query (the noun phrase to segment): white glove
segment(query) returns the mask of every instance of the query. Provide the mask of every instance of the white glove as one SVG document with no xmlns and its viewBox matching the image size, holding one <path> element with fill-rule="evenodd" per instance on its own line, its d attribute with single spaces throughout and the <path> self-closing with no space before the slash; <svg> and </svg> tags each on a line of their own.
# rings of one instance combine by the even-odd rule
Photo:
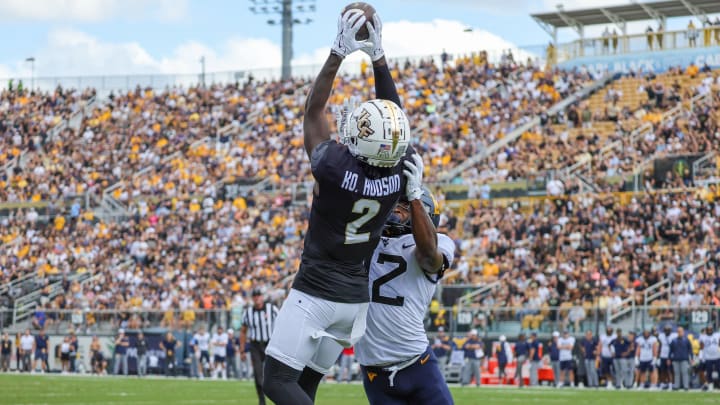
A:
<svg viewBox="0 0 720 405">
<path fill-rule="evenodd" d="M 374 62 L 380 59 L 384 56 L 384 51 L 382 47 L 382 23 L 378 14 L 377 13 L 373 15 L 373 24 L 367 21 L 366 25 L 369 33 L 368 46 L 362 48 L 361 50 L 370 56 L 373 62 Z"/>
<path fill-rule="evenodd" d="M 655 358 L 654 361 L 655 368 L 656 367 L 660 367 L 661 363 L 661 360 L 659 358 Z"/>
<path fill-rule="evenodd" d="M 356 51 L 365 47 L 372 47 L 373 45 L 369 40 L 361 41 L 356 40 L 356 35 L 361 28 L 366 22 L 363 10 L 357 9 L 351 9 L 340 16 L 338 22 L 338 33 L 332 47 L 332 52 L 343 58 Z"/>
<path fill-rule="evenodd" d="M 636 367 L 640 365 L 640 362 L 639 357 L 635 357 L 635 365 Z"/>
<path fill-rule="evenodd" d="M 423 194 L 422 182 L 424 166 L 423 161 L 419 154 L 413 154 L 412 157 L 413 163 L 407 160 L 403 162 L 407 170 L 404 170 L 404 174 L 407 180 L 406 189 L 406 194 L 408 201 L 416 200 L 421 198 Z"/>
</svg>

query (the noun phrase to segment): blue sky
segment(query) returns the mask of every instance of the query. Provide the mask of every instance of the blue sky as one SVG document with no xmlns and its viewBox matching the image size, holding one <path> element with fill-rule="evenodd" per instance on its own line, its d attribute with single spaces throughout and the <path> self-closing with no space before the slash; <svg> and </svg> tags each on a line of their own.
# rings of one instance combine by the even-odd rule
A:
<svg viewBox="0 0 720 405">
<path fill-rule="evenodd" d="M 30 55 L 36 57 L 36 76 L 139 73 L 193 73 L 199 70 L 198 57 L 206 55 L 208 71 L 215 71 L 276 66 L 280 63 L 279 50 L 281 35 L 279 27 L 267 25 L 266 20 L 277 16 L 258 16 L 250 12 L 251 0 L 1 0 L 0 6 L 0 77 L 28 75 L 30 67 L 23 60 Z M 529 17 L 530 13 L 555 9 L 558 0 L 385 0 L 373 2 L 384 22 L 386 50 L 390 56 L 436 54 L 446 47 L 458 53 L 479 49 L 498 49 L 518 45 L 544 45 L 550 37 Z M 296 26 L 294 42 L 296 62 L 300 64 L 320 64 L 335 34 L 337 16 L 346 1 L 316 0 L 316 12 L 306 16 L 314 19 L 313 24 Z M 565 0 L 565 9 L 619 2 L 614 0 Z M 567 29 L 562 39 L 572 39 L 575 35 Z M 474 33 L 463 33 L 464 27 L 474 27 Z"/>
</svg>

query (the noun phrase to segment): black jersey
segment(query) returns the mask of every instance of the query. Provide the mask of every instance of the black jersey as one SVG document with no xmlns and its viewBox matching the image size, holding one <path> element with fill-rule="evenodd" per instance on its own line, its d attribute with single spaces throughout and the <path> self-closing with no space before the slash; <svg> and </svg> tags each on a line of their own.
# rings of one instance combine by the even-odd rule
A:
<svg viewBox="0 0 720 405">
<path fill-rule="evenodd" d="M 308 230 L 305 238 L 301 264 L 293 285 L 295 289 L 330 301 L 348 303 L 361 303 L 369 301 L 367 268 L 364 264 L 371 256 L 380 238 L 383 226 L 400 197 L 405 191 L 406 181 L 403 171 L 404 166 L 402 162 L 391 168 L 378 168 L 366 165 L 351 155 L 346 146 L 332 140 L 321 143 L 312 151 L 311 166 L 317 187 L 313 198 Z M 414 153 L 410 147 L 405 156 Z"/>
</svg>

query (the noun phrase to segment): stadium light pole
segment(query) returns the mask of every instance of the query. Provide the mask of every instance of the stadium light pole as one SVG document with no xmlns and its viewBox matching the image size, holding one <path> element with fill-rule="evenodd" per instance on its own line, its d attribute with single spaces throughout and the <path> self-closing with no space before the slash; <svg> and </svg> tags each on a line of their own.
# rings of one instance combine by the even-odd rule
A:
<svg viewBox="0 0 720 405">
<path fill-rule="evenodd" d="M 205 87 L 205 57 L 206 56 L 202 55 L 199 61 L 201 65 L 201 72 L 200 81 L 203 88 Z"/>
<path fill-rule="evenodd" d="M 291 77 L 291 62 L 293 55 L 293 25 L 308 24 L 313 20 L 309 18 L 302 20 L 293 16 L 297 14 L 310 13 L 314 13 L 316 9 L 315 0 L 250 0 L 253 5 L 249 8 L 252 13 L 256 15 L 265 15 L 280 14 L 280 20 L 272 19 L 267 20 L 268 25 L 274 25 L 279 24 L 282 28 L 282 70 L 281 77 L 284 81 Z"/>
<path fill-rule="evenodd" d="M 29 57 L 24 61 L 29 62 L 30 62 L 31 66 L 31 83 L 30 90 L 33 91 L 34 89 L 34 68 L 35 58 L 33 57 Z"/>
</svg>

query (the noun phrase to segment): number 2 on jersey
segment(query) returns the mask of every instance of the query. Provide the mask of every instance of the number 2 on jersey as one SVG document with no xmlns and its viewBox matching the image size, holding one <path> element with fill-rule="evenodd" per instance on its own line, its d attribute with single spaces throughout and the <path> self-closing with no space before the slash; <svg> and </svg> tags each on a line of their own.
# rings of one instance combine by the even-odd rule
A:
<svg viewBox="0 0 720 405">
<path fill-rule="evenodd" d="M 371 300 L 374 302 L 394 306 L 403 306 L 405 297 L 397 296 L 393 298 L 384 296 L 380 294 L 380 287 L 384 284 L 389 282 L 407 271 L 407 264 L 402 256 L 390 255 L 381 253 L 378 257 L 377 264 L 383 264 L 387 262 L 397 264 L 397 267 L 388 273 L 374 280 L 372 286 L 372 295 Z"/>
<path fill-rule="evenodd" d="M 355 244 L 368 242 L 370 238 L 370 232 L 358 233 L 358 230 L 375 216 L 376 216 L 381 207 L 381 203 L 375 200 L 359 199 L 353 206 L 352 212 L 356 214 L 363 214 L 359 218 L 347 224 L 345 236 L 345 244 Z"/>
</svg>

